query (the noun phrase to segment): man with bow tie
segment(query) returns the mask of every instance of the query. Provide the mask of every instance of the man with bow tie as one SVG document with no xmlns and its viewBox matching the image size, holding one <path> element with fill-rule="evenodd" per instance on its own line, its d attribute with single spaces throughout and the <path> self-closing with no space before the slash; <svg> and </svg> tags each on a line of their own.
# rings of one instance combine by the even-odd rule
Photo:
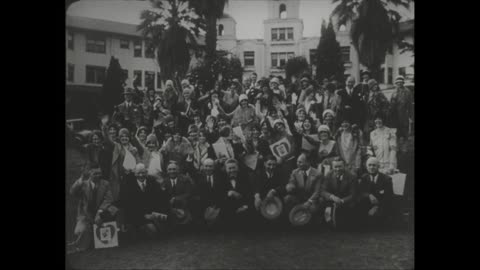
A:
<svg viewBox="0 0 480 270">
<path fill-rule="evenodd" d="M 358 203 L 357 207 L 359 216 L 359 221 L 361 226 L 365 226 L 366 228 L 379 227 L 385 225 L 392 213 L 393 187 L 391 176 L 379 172 L 379 163 L 378 159 L 374 157 L 370 157 L 366 163 L 368 173 L 364 174 L 358 183 L 357 191 L 358 195 L 357 199 Z"/>
<path fill-rule="evenodd" d="M 347 170 L 345 168 L 345 163 L 343 159 L 337 156 L 332 162 L 332 169 L 326 176 L 321 186 L 321 196 L 324 200 L 320 208 L 324 214 L 325 220 L 328 224 L 333 224 L 335 228 L 344 227 L 344 225 L 352 224 L 349 222 L 354 204 L 353 198 L 354 194 L 354 182 L 356 181 L 356 177 Z M 334 207 L 336 212 L 336 220 L 334 223 L 332 215 Z"/>
<path fill-rule="evenodd" d="M 124 95 L 125 101 L 115 107 L 115 110 L 112 116 L 112 121 L 116 122 L 125 127 L 131 131 L 135 130 L 142 125 L 143 125 L 144 115 L 142 106 L 136 104 L 133 100 L 133 93 L 134 95 L 133 89 L 127 87 L 124 91 Z"/>
<path fill-rule="evenodd" d="M 244 175 L 239 172 L 239 166 L 237 160 L 233 159 L 229 159 L 225 161 L 226 178 L 223 179 L 226 186 L 226 190 L 224 193 L 224 205 L 222 208 L 222 217 L 227 222 L 233 225 L 236 224 L 240 224 L 244 225 L 246 221 L 250 219 L 251 210 L 253 201 L 251 192 L 251 188 L 248 176 Z"/>
<path fill-rule="evenodd" d="M 150 239 L 155 236 L 160 232 L 165 230 L 167 226 L 167 220 L 170 209 L 168 202 L 168 195 L 160 187 L 154 177 L 148 175 L 148 172 L 143 163 L 138 163 L 135 168 L 134 175 L 126 179 L 125 187 L 121 189 L 119 206 L 124 210 L 127 225 L 133 229 L 133 233 L 139 232 Z"/>
<path fill-rule="evenodd" d="M 102 179 L 102 172 L 100 166 L 97 164 L 92 164 L 84 169 L 84 173 L 72 186 L 70 190 L 70 194 L 78 198 L 79 202 L 77 212 L 77 221 L 74 232 L 76 236 L 76 240 L 72 243 L 70 245 L 76 248 L 76 251 L 80 251 L 93 247 L 92 235 L 93 225 L 94 221 L 98 225 L 102 224 L 103 222 L 112 220 L 118 211 L 118 208 L 112 205 L 113 199 L 110 187 L 108 181 Z"/>
<path fill-rule="evenodd" d="M 320 185 L 322 181 L 322 175 L 316 169 L 312 167 L 309 159 L 306 153 L 301 153 L 297 159 L 297 169 L 292 171 L 286 188 L 287 196 L 284 197 L 284 201 L 287 209 L 290 209 L 297 204 L 302 203 L 309 208 L 312 213 L 318 211 L 320 191 Z"/>
</svg>

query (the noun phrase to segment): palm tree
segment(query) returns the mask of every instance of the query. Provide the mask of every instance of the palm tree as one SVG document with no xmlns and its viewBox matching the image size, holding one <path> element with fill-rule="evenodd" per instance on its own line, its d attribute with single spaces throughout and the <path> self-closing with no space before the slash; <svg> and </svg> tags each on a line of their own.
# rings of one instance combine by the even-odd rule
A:
<svg viewBox="0 0 480 270">
<path fill-rule="evenodd" d="M 207 67 L 211 66 L 216 57 L 217 30 L 216 24 L 218 19 L 222 17 L 225 6 L 228 2 L 228 0 L 189 0 L 190 6 L 196 11 L 198 15 L 202 16 L 206 23 L 206 35 L 205 39 L 206 47 L 206 51 L 205 60 Z"/>
<path fill-rule="evenodd" d="M 157 53 L 156 57 L 158 62 L 163 80 L 170 79 L 175 79 L 177 83 L 187 72 L 192 58 L 192 52 L 199 52 L 201 48 L 197 41 L 200 31 L 204 29 L 204 25 L 203 21 L 188 5 L 187 0 L 169 0 L 165 1 L 157 0 L 149 0 L 152 4 L 152 8 L 142 12 L 140 17 L 143 22 L 136 28 L 143 33 L 144 38 L 150 41 L 150 45 Z"/>
<path fill-rule="evenodd" d="M 380 65 L 385 61 L 386 51 L 393 43 L 398 32 L 398 22 L 402 16 L 392 7 L 402 6 L 408 9 L 412 0 L 332 0 L 332 3 L 339 3 L 332 12 L 331 17 L 336 17 L 337 21 L 337 25 L 345 25 L 349 22 L 351 22 L 350 38 L 359 55 L 359 61 L 371 71 L 373 77 L 377 77 L 380 69 Z"/>
</svg>

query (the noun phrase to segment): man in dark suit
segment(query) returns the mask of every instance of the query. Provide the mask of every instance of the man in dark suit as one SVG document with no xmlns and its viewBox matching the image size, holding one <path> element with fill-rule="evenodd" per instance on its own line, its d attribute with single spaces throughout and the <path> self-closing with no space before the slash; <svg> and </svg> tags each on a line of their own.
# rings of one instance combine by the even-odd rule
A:
<svg viewBox="0 0 480 270">
<path fill-rule="evenodd" d="M 272 155 L 268 155 L 264 161 L 264 168 L 258 172 L 255 176 L 255 180 L 253 184 L 254 198 L 254 205 L 257 210 L 259 210 L 260 205 L 263 200 L 268 197 L 269 198 L 275 196 L 283 197 L 285 191 L 286 177 L 280 174 L 278 170 L 276 170 L 277 164 L 276 158 Z"/>
<path fill-rule="evenodd" d="M 329 224 L 332 220 L 332 211 L 335 206 L 336 212 L 336 221 L 333 225 L 337 228 L 342 228 L 351 224 L 350 222 L 354 204 L 353 195 L 354 197 L 354 182 L 356 181 L 356 177 L 347 170 L 345 170 L 345 163 L 343 159 L 337 156 L 332 162 L 332 168 L 334 169 L 327 174 L 321 186 L 321 197 L 323 201 L 320 208 L 325 215 L 325 221 Z"/>
<path fill-rule="evenodd" d="M 227 190 L 224 180 L 220 173 L 215 171 L 215 161 L 209 158 L 203 162 L 200 175 L 198 175 L 195 187 L 192 206 L 193 207 L 192 211 L 196 219 L 203 225 L 205 221 L 204 215 L 207 208 L 211 207 L 216 210 L 221 209 L 225 202 Z"/>
<path fill-rule="evenodd" d="M 144 115 L 142 106 L 138 105 L 133 102 L 133 89 L 127 87 L 124 92 L 125 101 L 115 107 L 115 110 L 112 117 L 113 121 L 118 123 L 132 132 L 142 125 L 143 125 Z"/>
<path fill-rule="evenodd" d="M 359 126 L 363 126 L 364 122 L 365 114 L 365 106 L 363 100 L 363 94 L 361 88 L 354 88 L 355 82 L 355 77 L 349 76 L 346 82 L 346 88 L 341 90 L 337 93 L 340 99 L 340 105 L 338 109 L 338 120 L 341 121 L 347 115 L 353 115 L 353 124 L 357 124 Z"/>
<path fill-rule="evenodd" d="M 227 223 L 234 224 L 240 224 L 244 226 L 246 222 L 250 221 L 252 204 L 253 198 L 252 200 L 251 188 L 248 176 L 241 174 L 240 175 L 238 161 L 234 159 L 229 159 L 225 161 L 226 177 L 223 181 L 224 181 L 226 187 L 226 191 L 224 194 L 224 204 L 222 208 L 222 217 Z"/>
<path fill-rule="evenodd" d="M 360 225 L 368 228 L 383 227 L 392 214 L 393 188 L 392 180 L 389 176 L 379 172 L 379 162 L 377 158 L 372 157 L 368 159 L 366 164 L 368 173 L 363 175 L 358 183 L 358 187 L 356 187 L 358 195 L 356 199 L 358 204 L 357 207 L 359 216 L 356 218 L 359 218 Z"/>
<path fill-rule="evenodd" d="M 181 174 L 179 174 L 179 168 L 177 162 L 170 162 L 167 167 L 167 177 L 163 180 L 162 187 L 167 192 L 170 205 L 174 208 L 188 208 L 191 195 L 193 191 L 193 184 L 191 178 Z"/>
<path fill-rule="evenodd" d="M 147 170 L 143 164 L 140 163 L 136 165 L 134 176 L 130 176 L 125 183 L 125 187 L 121 189 L 119 206 L 124 210 L 126 222 L 131 226 L 133 226 L 134 231 L 140 231 L 150 238 L 155 236 L 160 231 L 165 229 L 170 207 L 168 203 L 168 199 L 167 195 L 160 187 L 153 177 L 147 176 Z"/>
<path fill-rule="evenodd" d="M 72 186 L 69 193 L 79 199 L 79 202 L 77 210 L 77 221 L 75 229 L 76 240 L 69 245 L 73 247 L 78 251 L 81 251 L 89 248 L 93 246 L 92 235 L 93 225 L 94 221 L 98 225 L 102 224 L 105 221 L 111 221 L 119 209 L 112 205 L 113 199 L 109 183 L 108 181 L 102 179 L 102 174 L 100 166 L 97 164 L 92 164 L 85 167 L 85 171 L 83 174 Z"/>
</svg>

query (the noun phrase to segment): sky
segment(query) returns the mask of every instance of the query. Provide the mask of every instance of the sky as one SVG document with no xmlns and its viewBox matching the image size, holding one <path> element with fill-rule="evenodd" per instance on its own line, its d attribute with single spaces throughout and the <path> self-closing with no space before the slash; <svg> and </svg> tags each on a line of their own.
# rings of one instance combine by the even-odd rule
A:
<svg viewBox="0 0 480 270">
<path fill-rule="evenodd" d="M 140 23 L 139 15 L 141 11 L 149 7 L 150 5 L 149 1 L 121 0 L 82 0 L 72 4 L 67 11 L 67 15 L 80 16 L 136 24 Z M 263 20 L 267 18 L 267 0 L 230 0 L 224 11 L 234 18 L 237 23 L 237 39 L 263 39 Z M 331 3 L 332 0 L 301 0 L 299 15 L 303 20 L 304 26 L 303 36 L 306 37 L 320 36 L 320 30 L 322 19 L 327 21 L 334 6 Z"/>
</svg>

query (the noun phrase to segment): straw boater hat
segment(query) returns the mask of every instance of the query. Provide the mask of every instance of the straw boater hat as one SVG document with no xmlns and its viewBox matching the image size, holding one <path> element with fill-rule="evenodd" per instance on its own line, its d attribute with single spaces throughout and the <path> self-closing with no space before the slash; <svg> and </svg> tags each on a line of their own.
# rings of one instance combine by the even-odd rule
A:
<svg viewBox="0 0 480 270">
<path fill-rule="evenodd" d="M 292 209 L 289 214 L 289 220 L 291 224 L 297 226 L 301 226 L 307 224 L 310 220 L 312 216 L 312 215 L 309 209 L 302 204 L 299 204 Z"/>
<path fill-rule="evenodd" d="M 266 218 L 271 220 L 277 218 L 281 213 L 283 209 L 283 206 L 281 201 L 278 197 L 274 196 L 274 197 L 267 198 L 263 200 L 261 204 L 260 209 L 262 216 Z"/>
</svg>

